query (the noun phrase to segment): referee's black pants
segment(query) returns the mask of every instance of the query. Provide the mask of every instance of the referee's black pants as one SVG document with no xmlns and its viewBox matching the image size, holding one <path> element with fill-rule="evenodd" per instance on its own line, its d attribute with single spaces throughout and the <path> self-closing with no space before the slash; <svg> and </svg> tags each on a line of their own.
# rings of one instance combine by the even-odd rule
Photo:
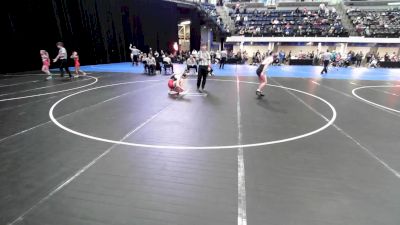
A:
<svg viewBox="0 0 400 225">
<path fill-rule="evenodd" d="M 208 74 L 208 66 L 206 66 L 200 65 L 199 68 L 198 73 L 197 88 L 199 89 L 201 84 L 202 89 L 204 89 L 206 82 Z"/>
<path fill-rule="evenodd" d="M 324 67 L 322 71 L 321 70 L 321 74 L 326 73 L 328 73 L 328 69 L 327 71 L 329 64 L 330 61 L 328 60 L 324 60 L 323 65 L 324 63 Z"/>
<path fill-rule="evenodd" d="M 60 59 L 60 62 L 59 66 L 61 77 L 64 77 L 64 68 L 65 70 L 68 74 L 71 79 L 72 76 L 70 70 L 69 71 L 68 63 L 67 59 Z"/>
<path fill-rule="evenodd" d="M 221 69 L 225 69 L 224 68 L 227 58 L 226 57 L 222 57 L 221 59 L 219 68 Z"/>
</svg>

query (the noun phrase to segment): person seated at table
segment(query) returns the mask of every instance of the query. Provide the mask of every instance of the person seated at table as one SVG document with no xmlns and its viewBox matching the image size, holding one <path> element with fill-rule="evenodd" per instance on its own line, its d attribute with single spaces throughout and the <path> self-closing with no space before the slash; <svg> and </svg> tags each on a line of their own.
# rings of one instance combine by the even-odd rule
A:
<svg viewBox="0 0 400 225">
<path fill-rule="evenodd" d="M 391 57 L 391 61 L 393 62 L 397 62 L 398 60 L 398 58 L 396 52 L 393 52 L 392 56 Z"/>
<path fill-rule="evenodd" d="M 390 60 L 390 58 L 388 52 L 386 52 L 384 56 L 384 60 L 385 62 L 389 62 Z"/>
<path fill-rule="evenodd" d="M 191 68 L 195 69 L 195 70 L 197 74 L 197 63 L 193 55 L 189 55 L 191 56 L 188 58 L 186 62 L 187 66 L 187 70 L 190 71 Z"/>
<path fill-rule="evenodd" d="M 171 58 L 170 56 L 166 55 L 163 59 L 164 69 L 165 73 L 167 69 L 170 68 L 171 68 L 173 74 L 174 72 L 174 70 Z"/>
<path fill-rule="evenodd" d="M 153 55 L 151 54 L 150 53 L 147 61 L 148 67 L 148 72 L 149 74 L 153 74 L 155 73 L 156 65 L 156 61 Z"/>
<path fill-rule="evenodd" d="M 369 67 L 373 68 L 377 68 L 378 66 L 378 60 L 374 57 L 376 56 L 372 56 L 369 66 Z"/>
</svg>

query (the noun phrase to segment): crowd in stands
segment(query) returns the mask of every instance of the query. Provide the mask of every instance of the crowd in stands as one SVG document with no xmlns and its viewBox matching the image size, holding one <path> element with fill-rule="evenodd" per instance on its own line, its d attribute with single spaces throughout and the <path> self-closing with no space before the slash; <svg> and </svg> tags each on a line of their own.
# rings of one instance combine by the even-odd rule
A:
<svg viewBox="0 0 400 225">
<path fill-rule="evenodd" d="M 396 8 L 397 9 L 373 10 L 371 9 L 367 10 L 355 9 L 351 8 L 347 10 L 347 14 L 354 26 L 356 33 L 361 36 L 372 37 L 387 37 L 396 38 L 400 37 L 400 9 Z"/>
<path fill-rule="evenodd" d="M 229 12 L 230 17 L 235 22 L 235 27 L 230 27 L 226 24 L 218 13 L 214 4 L 206 3 L 199 3 L 200 7 L 217 26 L 219 30 L 227 34 L 234 30 L 235 35 L 254 36 L 308 36 L 331 37 L 345 37 L 349 36 L 348 30 L 343 26 L 341 17 L 336 11 L 336 7 L 328 7 L 321 3 L 318 9 L 298 8 L 294 10 L 281 10 L 277 9 L 257 8 L 253 9 L 244 7 L 238 2 Z M 400 37 L 400 8 L 376 9 L 361 9 L 349 8 L 347 11 L 347 16 L 353 24 L 355 32 L 360 36 L 373 37 L 387 37 L 396 38 Z M 221 5 L 223 1 L 218 1 L 218 5 Z"/>
<path fill-rule="evenodd" d="M 214 4 L 206 3 L 201 3 L 199 6 L 201 10 L 205 12 L 208 18 L 210 18 L 213 22 L 218 27 L 221 32 L 226 33 L 230 33 L 230 29 L 228 25 L 226 24 L 224 24 L 223 20 L 219 14 L 216 9 L 216 7 Z"/>
<path fill-rule="evenodd" d="M 322 4 L 320 6 L 318 10 L 308 10 L 307 8 L 291 10 L 274 10 L 262 9 L 264 10 L 242 8 L 238 3 L 229 13 L 231 17 L 235 22 L 236 30 L 236 34 L 248 36 L 328 36 L 332 37 L 343 36 L 349 36 L 343 25 L 340 17 L 337 13 L 335 8 L 329 8 Z"/>
</svg>

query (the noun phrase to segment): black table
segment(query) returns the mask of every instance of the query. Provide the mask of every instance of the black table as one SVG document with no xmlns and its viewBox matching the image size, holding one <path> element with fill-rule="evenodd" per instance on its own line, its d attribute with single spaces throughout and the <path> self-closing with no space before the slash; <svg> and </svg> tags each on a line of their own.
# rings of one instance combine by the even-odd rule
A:
<svg viewBox="0 0 400 225">
<path fill-rule="evenodd" d="M 226 62 L 226 64 L 241 64 L 241 63 L 240 59 L 236 58 L 228 58 Z"/>
<path fill-rule="evenodd" d="M 392 62 L 388 61 L 390 62 L 381 62 L 379 63 L 380 67 L 387 68 L 400 68 L 400 62 Z"/>
<path fill-rule="evenodd" d="M 313 60 L 311 59 L 290 59 L 289 61 L 289 65 L 313 65 Z"/>
</svg>

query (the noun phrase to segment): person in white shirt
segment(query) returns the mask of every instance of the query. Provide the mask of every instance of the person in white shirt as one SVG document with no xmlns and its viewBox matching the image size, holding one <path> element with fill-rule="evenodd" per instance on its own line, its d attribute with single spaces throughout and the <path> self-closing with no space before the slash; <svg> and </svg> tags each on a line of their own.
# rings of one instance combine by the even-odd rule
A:
<svg viewBox="0 0 400 225">
<path fill-rule="evenodd" d="M 221 56 L 220 67 L 218 68 L 223 69 L 224 69 L 224 66 L 227 60 L 227 56 L 228 54 L 226 49 L 223 49 L 220 54 L 221 54 Z"/>
<path fill-rule="evenodd" d="M 173 66 L 171 57 L 167 55 L 167 57 L 166 55 L 163 59 L 164 70 L 166 74 L 167 69 L 170 68 L 171 68 L 173 74 L 174 72 L 174 68 Z"/>
<path fill-rule="evenodd" d="M 134 47 L 131 43 L 129 48 L 131 51 L 132 66 L 133 65 L 138 65 L 138 61 L 140 53 L 141 53 L 140 50 L 138 50 L 135 46 Z"/>
<path fill-rule="evenodd" d="M 147 61 L 148 67 L 148 73 L 151 74 L 155 74 L 156 65 L 156 61 L 153 55 L 149 53 L 149 56 Z"/>
<path fill-rule="evenodd" d="M 193 49 L 192 54 L 197 61 L 198 58 L 198 54 L 197 50 Z"/>
<path fill-rule="evenodd" d="M 205 87 L 206 81 L 208 74 L 211 70 L 211 58 L 210 54 L 207 50 L 207 46 L 204 42 L 202 45 L 201 43 L 201 49 L 198 53 L 198 58 L 199 68 L 198 73 L 197 88 L 199 92 L 203 92 Z M 200 88 L 200 84 L 201 86 L 201 91 Z"/>
<path fill-rule="evenodd" d="M 397 62 L 398 60 L 397 61 L 397 56 L 396 52 L 393 52 L 391 58 L 390 58 L 392 62 Z"/>
<path fill-rule="evenodd" d="M 68 64 L 67 55 L 67 51 L 64 47 L 64 43 L 62 42 L 57 42 L 56 45 L 59 50 L 57 57 L 52 61 L 54 62 L 58 62 L 56 61 L 60 60 L 60 64 L 59 67 L 61 75 L 61 77 L 64 77 L 64 69 L 68 74 L 71 79 L 73 78 L 73 77 L 69 69 Z"/>
<path fill-rule="evenodd" d="M 319 6 L 319 8 L 321 11 L 325 11 L 325 4 L 323 3 L 322 2 Z"/>
<path fill-rule="evenodd" d="M 221 51 L 219 50 L 217 51 L 216 52 L 216 57 L 215 55 L 216 63 L 220 63 L 221 59 Z"/>
<path fill-rule="evenodd" d="M 260 84 L 259 85 L 258 89 L 256 91 L 256 95 L 260 97 L 264 97 L 263 90 L 267 84 L 267 80 L 266 71 L 269 65 L 270 65 L 273 63 L 275 55 L 271 52 L 269 56 L 265 58 L 259 66 L 256 71 L 256 73 L 259 79 Z"/>
<path fill-rule="evenodd" d="M 330 52 L 329 51 L 328 49 L 323 55 L 322 53 L 322 58 L 324 67 L 322 71 L 321 70 L 321 75 L 325 73 L 328 73 L 328 67 L 332 56 Z"/>
<path fill-rule="evenodd" d="M 197 64 L 195 58 L 194 59 L 193 55 L 189 55 L 191 56 L 188 58 L 186 62 L 187 66 L 187 70 L 190 71 L 191 68 L 195 69 L 196 73 L 198 72 L 197 68 Z"/>
<path fill-rule="evenodd" d="M 142 56 L 142 60 L 141 60 L 144 66 L 144 73 L 148 73 L 149 66 L 148 65 L 148 57 L 146 53 L 145 52 Z"/>
</svg>

